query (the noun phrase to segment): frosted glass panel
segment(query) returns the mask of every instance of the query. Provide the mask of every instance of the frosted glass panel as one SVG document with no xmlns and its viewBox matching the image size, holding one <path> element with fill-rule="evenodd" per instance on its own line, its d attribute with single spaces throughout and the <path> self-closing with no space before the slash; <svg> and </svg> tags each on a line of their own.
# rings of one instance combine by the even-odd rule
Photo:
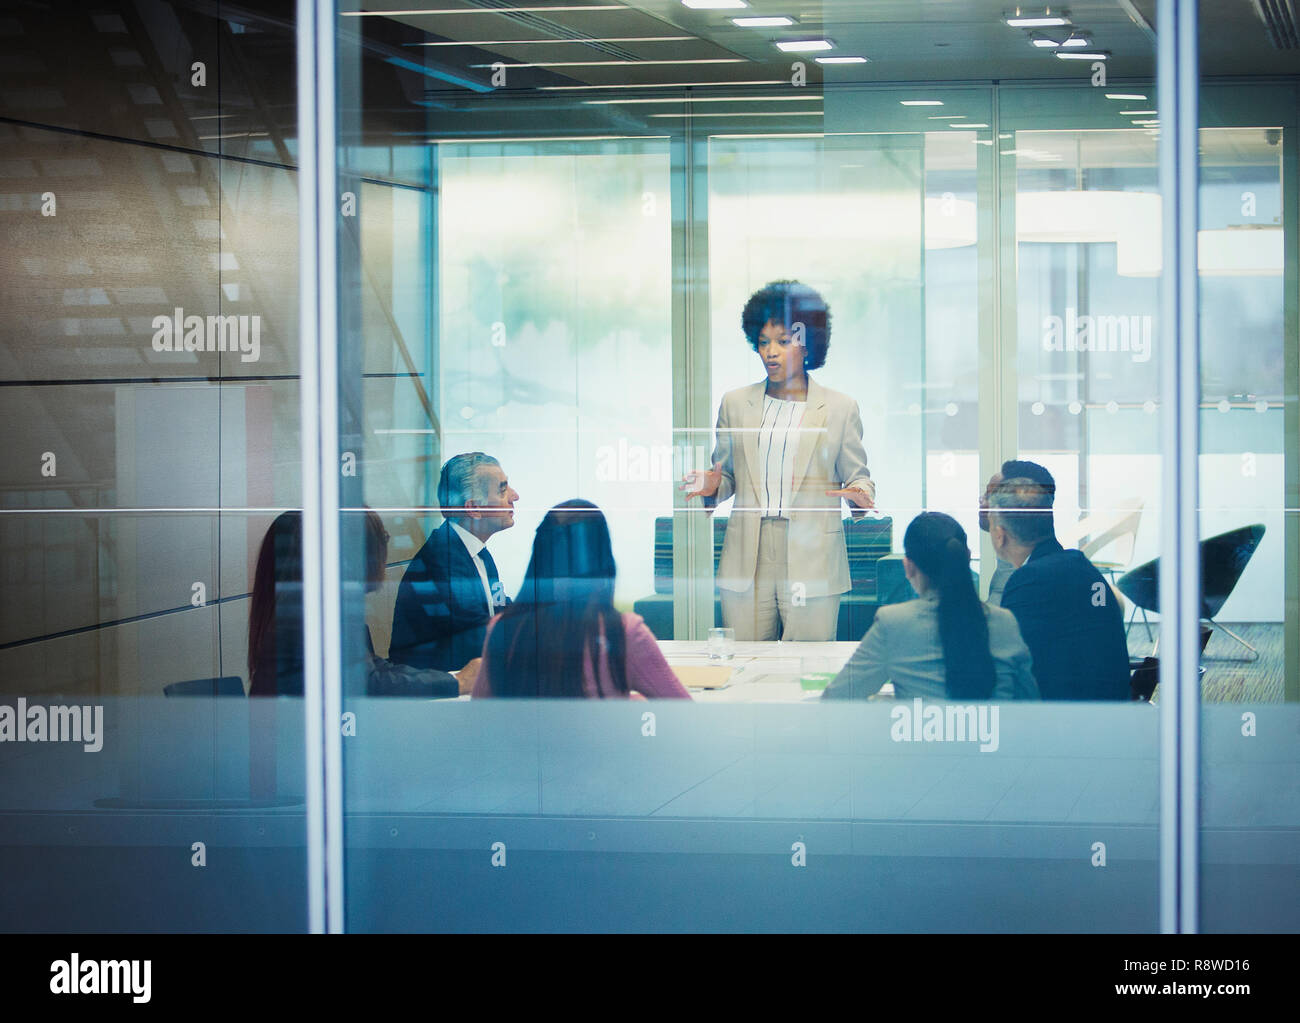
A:
<svg viewBox="0 0 1300 1023">
<path fill-rule="evenodd" d="M 496 457 L 521 497 L 515 526 L 493 538 L 493 552 L 509 595 L 518 590 L 536 526 L 549 506 L 579 495 L 600 505 L 610 520 L 618 577 L 618 601 L 628 603 L 651 591 L 654 517 L 672 512 L 671 420 L 672 413 L 669 167 L 667 142 L 577 145 L 567 143 L 439 147 L 439 391 L 444 429 L 442 459 L 478 449 Z"/>
</svg>

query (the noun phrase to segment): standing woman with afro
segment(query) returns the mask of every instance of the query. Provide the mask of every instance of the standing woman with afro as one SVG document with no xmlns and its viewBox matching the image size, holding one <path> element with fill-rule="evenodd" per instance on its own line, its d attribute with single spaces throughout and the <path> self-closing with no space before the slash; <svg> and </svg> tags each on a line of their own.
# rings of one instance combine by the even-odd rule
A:
<svg viewBox="0 0 1300 1023">
<path fill-rule="evenodd" d="M 710 511 L 734 494 L 717 577 L 724 623 L 735 630 L 737 640 L 826 641 L 836 637 L 840 598 L 851 586 L 840 499 L 848 500 L 855 518 L 874 506 L 875 487 L 867 468 L 859 406 L 851 397 L 818 384 L 808 373 L 825 365 L 830 341 L 830 313 L 820 293 L 798 281 L 775 281 L 750 297 L 742 313 L 742 330 L 765 370 L 763 380 L 725 393 L 719 411 L 711 470 L 688 473 L 684 482 L 687 501 L 699 497 Z"/>
</svg>

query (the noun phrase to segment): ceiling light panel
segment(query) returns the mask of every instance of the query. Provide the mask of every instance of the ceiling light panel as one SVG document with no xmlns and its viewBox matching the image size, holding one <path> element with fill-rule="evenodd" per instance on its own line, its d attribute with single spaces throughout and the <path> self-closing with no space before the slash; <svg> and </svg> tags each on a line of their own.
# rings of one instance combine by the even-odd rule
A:
<svg viewBox="0 0 1300 1023">
<path fill-rule="evenodd" d="M 783 52 L 794 53 L 815 52 L 829 50 L 834 48 L 833 42 L 824 38 L 811 38 L 796 40 L 780 40 L 775 43 L 776 47 Z"/>
</svg>

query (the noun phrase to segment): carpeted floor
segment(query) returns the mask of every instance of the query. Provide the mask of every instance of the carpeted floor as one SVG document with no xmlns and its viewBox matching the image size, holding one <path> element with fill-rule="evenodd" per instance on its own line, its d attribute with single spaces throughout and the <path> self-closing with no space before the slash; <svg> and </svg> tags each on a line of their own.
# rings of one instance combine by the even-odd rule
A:
<svg viewBox="0 0 1300 1023">
<path fill-rule="evenodd" d="M 1243 703 L 1282 702 L 1284 698 L 1284 626 L 1280 623 L 1244 624 L 1231 623 L 1230 628 L 1258 649 L 1259 660 L 1249 660 L 1253 655 L 1228 635 L 1217 631 L 1211 636 L 1203 655 L 1202 663 L 1206 670 L 1202 683 L 1202 701 L 1209 703 Z M 1141 658 L 1151 653 L 1153 646 L 1139 616 L 1128 631 L 1130 657 Z M 1152 639 L 1158 634 L 1158 623 L 1151 624 Z M 1158 702 L 1159 689 L 1152 702 Z"/>
</svg>

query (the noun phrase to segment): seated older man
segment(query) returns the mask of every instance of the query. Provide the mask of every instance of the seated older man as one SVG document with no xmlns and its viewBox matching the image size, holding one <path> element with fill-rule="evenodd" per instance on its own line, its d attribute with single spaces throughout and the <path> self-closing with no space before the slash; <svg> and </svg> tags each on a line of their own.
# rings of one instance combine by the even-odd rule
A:
<svg viewBox="0 0 1300 1023">
<path fill-rule="evenodd" d="M 409 565 L 401 581 L 395 603 L 389 657 L 392 661 L 414 667 L 457 671 L 482 654 L 488 620 L 509 603 L 487 544 L 493 535 L 514 525 L 513 503 L 518 499 L 497 459 L 480 452 L 455 455 L 442 468 L 437 495 L 445 521 L 429 537 Z"/>
</svg>

